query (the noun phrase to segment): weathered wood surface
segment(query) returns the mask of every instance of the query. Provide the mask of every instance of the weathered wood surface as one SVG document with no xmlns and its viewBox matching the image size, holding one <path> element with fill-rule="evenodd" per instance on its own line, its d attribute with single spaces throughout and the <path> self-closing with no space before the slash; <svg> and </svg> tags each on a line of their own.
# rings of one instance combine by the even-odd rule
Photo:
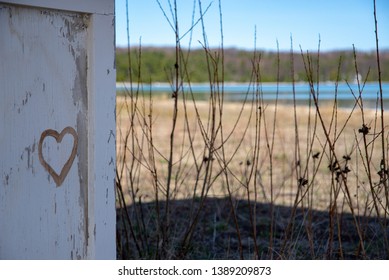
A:
<svg viewBox="0 0 389 280">
<path fill-rule="evenodd" d="M 115 85 L 113 8 L 112 1 L 97 1 L 102 7 L 104 3 L 111 4 L 99 13 L 85 13 L 86 4 L 94 5 L 90 0 L 83 0 L 76 3 L 65 11 L 48 9 L 43 7 L 55 8 L 52 1 L 10 1 L 25 5 L 34 2 L 36 7 L 14 5 L 10 3 L 0 4 L 0 156 L 0 258 L 13 259 L 58 259 L 115 258 L 114 172 L 115 166 Z M 56 1 L 58 8 L 65 8 L 62 4 L 70 1 Z"/>
</svg>

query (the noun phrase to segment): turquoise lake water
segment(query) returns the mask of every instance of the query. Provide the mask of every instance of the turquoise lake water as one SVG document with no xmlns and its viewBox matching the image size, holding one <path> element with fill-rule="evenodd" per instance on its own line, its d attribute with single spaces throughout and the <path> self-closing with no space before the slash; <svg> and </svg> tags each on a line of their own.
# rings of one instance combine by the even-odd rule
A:
<svg viewBox="0 0 389 280">
<path fill-rule="evenodd" d="M 245 98 L 252 99 L 254 94 L 258 91 L 262 95 L 263 100 L 271 102 L 277 99 L 282 103 L 292 103 L 294 99 L 300 104 L 308 103 L 311 96 L 309 84 L 303 83 L 296 83 L 293 88 L 293 83 L 280 83 L 278 86 L 274 83 L 266 83 L 260 84 L 257 88 L 249 84 L 224 84 L 223 90 L 226 101 L 243 101 Z M 315 86 L 315 90 L 318 95 L 319 100 L 323 102 L 333 102 L 336 95 L 339 105 L 344 106 L 352 106 L 355 101 L 355 98 L 359 96 L 360 92 L 365 106 L 370 107 L 375 107 L 379 93 L 379 87 L 378 83 L 366 83 L 364 87 L 359 90 L 357 84 L 353 84 L 339 83 L 337 87 L 332 83 L 323 83 Z M 188 94 L 192 92 L 200 99 L 206 99 L 211 92 L 209 84 L 194 84 L 189 87 L 187 84 L 183 86 L 184 92 Z M 156 95 L 161 94 L 172 94 L 172 87 L 168 84 L 144 84 L 140 87 L 145 94 L 151 92 Z M 384 105 L 389 109 L 389 83 L 382 83 Z M 117 93 L 124 92 L 130 88 L 130 84 L 117 83 Z"/>
</svg>

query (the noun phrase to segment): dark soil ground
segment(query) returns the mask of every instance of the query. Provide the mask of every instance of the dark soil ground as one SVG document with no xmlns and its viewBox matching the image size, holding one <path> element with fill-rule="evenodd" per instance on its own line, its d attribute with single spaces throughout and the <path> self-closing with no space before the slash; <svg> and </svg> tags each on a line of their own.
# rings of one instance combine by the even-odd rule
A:
<svg viewBox="0 0 389 280">
<path fill-rule="evenodd" d="M 163 221 L 165 203 L 161 201 L 159 205 L 160 219 L 158 219 L 156 203 L 141 203 L 117 210 L 117 259 L 123 259 L 272 259 L 388 259 L 385 242 L 385 235 L 389 237 L 388 220 L 379 220 L 375 217 L 358 216 L 354 219 L 351 214 L 345 213 L 339 214 L 300 208 L 295 209 L 283 206 L 273 206 L 274 218 L 272 244 L 270 243 L 271 235 L 271 208 L 269 204 L 250 204 L 245 200 L 235 200 L 231 203 L 229 199 L 208 198 L 204 202 L 198 216 L 196 225 L 193 229 L 192 234 L 188 234 L 188 230 L 195 219 L 197 211 L 201 204 L 201 200 L 179 200 L 171 202 L 170 225 L 168 229 L 168 240 L 163 243 L 162 234 L 158 234 L 158 220 Z M 255 217 L 255 227 L 256 247 L 254 241 L 254 231 L 250 217 L 250 209 L 253 214 L 254 208 L 256 212 Z M 355 225 L 355 221 L 360 225 L 365 255 L 362 250 L 360 239 Z"/>
</svg>

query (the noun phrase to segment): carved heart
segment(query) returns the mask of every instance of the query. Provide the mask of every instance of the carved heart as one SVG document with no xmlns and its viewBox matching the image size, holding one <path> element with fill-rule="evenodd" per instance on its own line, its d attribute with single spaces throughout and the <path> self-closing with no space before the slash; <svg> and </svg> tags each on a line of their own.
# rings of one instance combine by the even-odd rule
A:
<svg viewBox="0 0 389 280">
<path fill-rule="evenodd" d="M 41 135 L 39 143 L 38 151 L 39 155 L 39 159 L 44 168 L 47 170 L 54 180 L 57 186 L 57 187 L 61 186 L 69 171 L 72 165 L 76 155 L 78 143 L 78 137 L 76 131 L 71 127 L 65 127 L 60 134 L 55 130 L 49 129 L 45 130 Z M 73 147 L 70 155 L 68 159 L 64 165 L 59 175 L 55 172 L 53 168 L 49 165 L 43 157 L 42 148 L 43 142 L 45 138 L 50 136 L 54 138 L 59 144 L 63 138 L 66 134 L 70 134 L 74 137 Z"/>
</svg>

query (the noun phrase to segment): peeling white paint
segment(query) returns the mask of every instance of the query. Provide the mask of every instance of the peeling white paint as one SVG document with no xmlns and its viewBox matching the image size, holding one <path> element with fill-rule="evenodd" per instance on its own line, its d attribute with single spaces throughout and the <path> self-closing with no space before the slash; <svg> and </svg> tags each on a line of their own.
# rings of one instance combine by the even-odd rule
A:
<svg viewBox="0 0 389 280">
<path fill-rule="evenodd" d="M 113 38 L 114 28 L 111 23 L 113 18 L 113 1 L 97 1 L 102 12 L 86 11 L 86 4 L 93 6 L 94 0 L 70 1 L 73 5 L 70 10 L 69 1 L 26 1 L 7 1 L 0 3 L 0 83 L 2 87 L 0 97 L 0 259 L 58 259 L 115 258 L 114 170 L 115 154 L 115 79 Z M 65 127 L 70 127 L 76 131 L 76 139 L 65 134 L 57 139 L 51 134 L 42 139 L 42 132 L 53 130 L 60 134 Z M 70 166 L 60 184 L 52 173 L 59 175 L 68 161 Z M 70 161 L 75 140 L 77 143 L 74 160 Z M 41 159 L 38 147 L 41 138 L 41 144 Z"/>
</svg>

